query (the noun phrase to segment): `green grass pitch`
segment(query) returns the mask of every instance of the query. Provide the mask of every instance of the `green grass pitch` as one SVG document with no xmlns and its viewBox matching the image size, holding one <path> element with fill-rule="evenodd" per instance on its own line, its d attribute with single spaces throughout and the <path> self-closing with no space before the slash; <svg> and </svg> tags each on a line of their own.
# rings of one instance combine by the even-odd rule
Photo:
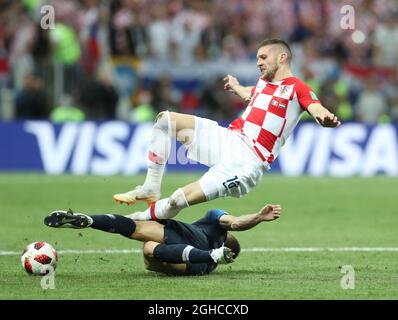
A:
<svg viewBox="0 0 398 320">
<path fill-rule="evenodd" d="M 142 255 L 138 253 L 89 253 L 61 254 L 55 278 L 55 289 L 43 290 L 40 285 L 40 278 L 27 275 L 21 267 L 19 254 L 6 254 L 5 252 L 20 252 L 28 244 L 35 241 L 45 241 L 55 246 L 58 251 L 69 250 L 141 249 L 141 243 L 115 235 L 93 230 L 50 229 L 42 224 L 43 217 L 52 210 L 69 208 L 88 213 L 114 213 L 125 214 L 145 208 L 142 202 L 133 207 L 118 205 L 112 201 L 112 194 L 130 189 L 143 181 L 144 175 L 134 177 L 48 176 L 36 174 L 0 174 L 0 299 L 135 299 L 139 300 L 166 299 L 398 299 L 398 251 L 353 251 L 343 252 L 326 250 L 313 252 L 253 251 L 252 248 L 398 248 L 398 179 L 381 177 L 371 178 L 313 178 L 309 177 L 291 178 L 268 174 L 253 191 L 241 199 L 227 198 L 187 208 L 176 217 L 182 221 L 191 222 L 203 215 L 208 209 L 218 207 L 237 215 L 255 212 L 267 203 L 280 203 L 283 207 L 282 217 L 275 222 L 264 223 L 249 231 L 235 233 L 244 250 L 234 264 L 219 267 L 210 276 L 194 277 L 169 277 L 149 272 L 144 269 Z M 197 179 L 199 175 L 170 173 L 165 176 L 162 191 L 165 197 L 178 187 Z M 342 289 L 340 284 L 343 276 L 340 267 L 351 264 L 355 272 L 355 289 Z"/>
</svg>

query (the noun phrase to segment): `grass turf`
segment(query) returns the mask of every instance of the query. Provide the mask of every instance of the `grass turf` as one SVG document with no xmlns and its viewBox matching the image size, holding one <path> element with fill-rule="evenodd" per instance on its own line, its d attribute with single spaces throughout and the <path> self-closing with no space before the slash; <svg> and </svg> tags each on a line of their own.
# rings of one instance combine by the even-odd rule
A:
<svg viewBox="0 0 398 320">
<path fill-rule="evenodd" d="M 194 277 L 169 277 L 144 271 L 142 254 L 61 254 L 56 274 L 54 290 L 43 290 L 40 286 L 40 278 L 26 275 L 22 269 L 18 255 L 0 255 L 0 299 L 204 299 L 398 299 L 398 252 L 243 252 L 233 265 L 220 266 L 210 276 Z M 313 178 L 307 177 L 291 178 L 268 174 L 252 192 L 240 199 L 226 198 L 187 208 L 176 218 L 189 223 L 201 217 L 208 209 L 218 207 L 237 215 L 255 212 L 266 203 L 281 203 L 284 211 L 280 220 L 270 223 L 264 223 L 249 231 L 235 233 L 244 248 L 329 247 L 398 247 L 397 189 L 398 180 L 393 178 Z M 43 217 L 53 210 L 70 208 L 87 213 L 113 213 L 126 214 L 146 207 L 140 203 L 133 207 L 121 206 L 112 202 L 112 194 L 125 191 L 142 182 L 144 177 L 47 176 L 35 174 L 1 174 L 0 179 L 0 251 L 21 251 L 29 243 L 40 240 L 49 242 L 59 250 L 74 249 L 80 250 L 97 249 L 140 249 L 142 244 L 122 237 L 89 229 L 81 230 L 49 229 L 42 224 Z M 163 185 L 163 195 L 167 196 L 178 187 L 196 179 L 198 175 L 166 174 Z M 339 268 L 344 265 L 353 265 L 355 272 L 355 290 L 343 290 L 339 284 L 344 275 Z"/>
</svg>

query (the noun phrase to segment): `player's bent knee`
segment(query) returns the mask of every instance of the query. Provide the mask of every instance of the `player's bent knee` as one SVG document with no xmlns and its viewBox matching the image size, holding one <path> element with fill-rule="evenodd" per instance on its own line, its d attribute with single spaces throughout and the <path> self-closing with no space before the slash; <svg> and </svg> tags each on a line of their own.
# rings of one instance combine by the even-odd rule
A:
<svg viewBox="0 0 398 320">
<path fill-rule="evenodd" d="M 149 241 L 144 243 L 143 252 L 145 260 L 146 259 L 153 259 L 154 257 L 153 252 L 157 245 L 159 245 L 159 243 L 151 241 Z"/>
<path fill-rule="evenodd" d="M 159 113 L 158 113 L 155 119 L 155 126 L 161 128 L 167 129 L 169 125 L 170 119 L 170 112 L 168 111 L 163 111 Z"/>
<path fill-rule="evenodd" d="M 168 111 L 162 111 L 160 112 L 156 115 L 155 122 L 158 122 L 158 120 L 164 117 Z"/>
</svg>

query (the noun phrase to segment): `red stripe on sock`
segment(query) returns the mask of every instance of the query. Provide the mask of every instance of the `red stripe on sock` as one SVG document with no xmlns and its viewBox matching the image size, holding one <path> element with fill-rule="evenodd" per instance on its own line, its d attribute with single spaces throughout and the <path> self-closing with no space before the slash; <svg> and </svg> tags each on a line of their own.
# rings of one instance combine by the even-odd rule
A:
<svg viewBox="0 0 398 320">
<path fill-rule="evenodd" d="M 154 153 L 155 152 L 149 151 L 148 156 L 149 160 L 154 163 L 160 165 L 164 164 L 163 163 L 163 159 Z"/>
<path fill-rule="evenodd" d="M 150 215 L 152 220 L 157 220 L 157 218 L 155 214 L 155 208 L 156 202 L 155 202 L 151 204 L 150 207 Z"/>
</svg>

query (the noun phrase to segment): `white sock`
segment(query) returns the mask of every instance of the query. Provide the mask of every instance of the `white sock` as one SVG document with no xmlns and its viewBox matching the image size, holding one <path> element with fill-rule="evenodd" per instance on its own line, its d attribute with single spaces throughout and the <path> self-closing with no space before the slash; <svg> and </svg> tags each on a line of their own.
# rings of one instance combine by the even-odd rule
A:
<svg viewBox="0 0 398 320">
<path fill-rule="evenodd" d="M 171 197 L 160 200 L 152 204 L 148 209 L 143 212 L 137 212 L 133 214 L 129 215 L 129 218 L 136 220 L 149 220 L 170 219 L 174 217 L 184 208 L 189 206 L 184 193 L 181 188 L 173 193 Z"/>
<path fill-rule="evenodd" d="M 151 220 L 150 212 L 147 210 L 143 212 L 136 212 L 132 214 L 126 216 L 129 218 L 133 220 L 138 220 L 142 221 Z"/>
<path fill-rule="evenodd" d="M 184 192 L 179 188 L 173 193 L 171 197 L 162 199 L 154 203 L 152 203 L 150 207 L 143 212 L 136 212 L 132 214 L 128 215 L 128 217 L 134 220 L 149 220 L 170 219 L 174 217 L 184 208 L 190 206 L 186 199 Z"/>
<path fill-rule="evenodd" d="M 147 171 L 147 173 L 145 181 L 142 188 L 150 193 L 158 193 L 160 192 L 161 184 L 165 168 L 165 164 L 161 165 L 154 163 L 149 163 Z"/>
<path fill-rule="evenodd" d="M 170 154 L 171 145 L 172 131 L 169 112 L 166 111 L 161 113 L 160 117 L 156 121 L 154 126 L 152 132 L 148 155 L 148 168 L 146 178 L 142 188 L 153 192 L 159 192 L 160 190 L 162 180 L 165 167 Z"/>
</svg>

